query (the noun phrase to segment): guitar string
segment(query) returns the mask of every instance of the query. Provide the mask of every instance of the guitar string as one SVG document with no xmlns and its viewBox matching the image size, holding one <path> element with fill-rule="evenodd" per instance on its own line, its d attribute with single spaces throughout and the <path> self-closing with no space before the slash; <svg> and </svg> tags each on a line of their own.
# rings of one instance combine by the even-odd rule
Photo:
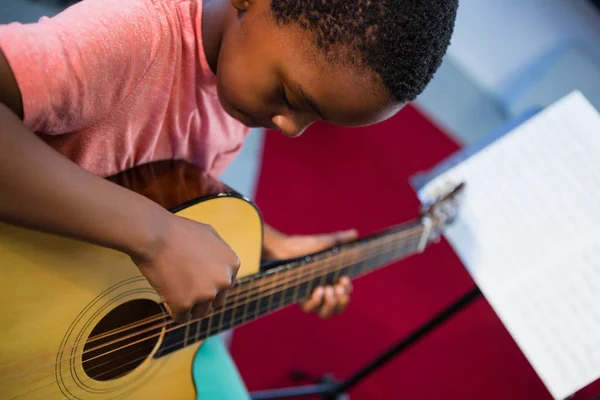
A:
<svg viewBox="0 0 600 400">
<path fill-rule="evenodd" d="M 118 368 L 122 368 L 123 365 L 127 365 L 138 361 L 142 361 L 149 356 L 145 355 L 144 356 L 123 364 L 119 367 L 106 371 L 96 376 L 98 377 L 109 372 L 113 371 Z M 284 303 L 279 305 L 276 309 L 270 309 L 270 307 L 261 307 L 259 311 L 262 313 L 279 309 L 288 305 Z M 178 342 L 172 344 L 162 349 L 168 349 L 183 344 L 184 346 L 187 345 L 187 338 Z M 51 383 L 42 386 L 27 393 L 17 396 L 17 398 L 25 395 L 31 392 L 43 389 L 43 388 L 51 385 L 55 382 L 49 382 Z M 394 249 L 390 249 L 385 253 L 394 253 L 394 255 L 390 261 L 394 259 L 399 249 L 398 248 Z M 246 316 L 242 314 L 241 318 L 236 319 L 234 322 L 236 324 L 243 322 Z M 208 332 L 207 331 L 207 335 L 211 335 L 219 332 L 219 326 L 215 329 Z M 137 351 L 129 352 L 129 356 L 134 353 L 136 353 L 142 349 L 135 350 Z M 97 367 L 114 361 L 114 359 L 97 366 Z M 294 300 L 293 296 L 288 300 L 293 301 L 298 301 L 298 299 Z M 366 266 L 361 266 L 361 273 L 363 268 L 369 268 Z M 124 357 L 126 355 L 119 356 L 117 359 Z M 288 301 L 287 296 L 286 296 L 285 300 Z M 94 379 L 91 378 L 87 380 Z M 69 376 L 64 377 L 68 378 Z"/>
<path fill-rule="evenodd" d="M 246 288 L 246 285 L 238 287 L 245 290 L 230 291 L 229 297 L 223 305 L 223 312 L 228 310 L 227 306 L 236 306 L 237 301 L 245 299 L 239 295 L 250 293 L 247 297 L 259 291 L 264 291 L 264 290 L 282 283 L 290 282 L 290 279 L 297 279 L 306 270 L 302 268 L 294 268 L 276 275 L 278 278 L 271 281 L 266 284 L 259 279 L 249 282 L 253 284 L 251 288 Z M 82 346 L 90 342 L 141 326 L 145 325 L 156 320 L 168 318 L 168 315 L 162 314 L 158 314 L 156 318 L 150 317 L 132 324 L 128 327 L 121 327 L 109 332 L 92 337 L 85 341 L 80 341 L 69 346 L 62 350 L 63 351 L 79 346 Z M 17 363 L 12 363 L 12 366 L 37 359 L 56 355 L 57 351 L 43 355 L 33 357 Z M 153 329 L 168 325 L 174 321 L 158 324 L 145 328 L 140 334 Z M 314 261 L 310 266 L 317 270 L 327 259 Z M 213 310 L 214 312 L 201 318 L 186 322 L 191 322 L 212 316 L 221 311 L 218 307 Z M 385 236 L 384 244 L 394 240 L 394 235 Z M 364 251 L 364 249 L 359 247 L 354 247 L 347 250 L 350 251 Z M 378 242 L 370 242 L 368 249 Z M 232 302 L 227 300 L 232 298 L 236 299 Z M 335 253 L 332 258 L 339 257 Z M 407 229 L 404 233 L 408 234 L 409 230 Z M 1 382 L 8 378 L 0 379 Z M 92 351 L 97 349 L 89 349 Z"/>
<path fill-rule="evenodd" d="M 120 350 L 129 346 L 135 345 L 143 340 L 139 340 L 126 346 L 110 351 L 109 353 Z M 186 325 L 184 323 L 183 325 L 179 325 L 171 328 L 166 331 L 168 332 L 177 329 L 181 328 Z M 98 350 L 98 348 L 102 347 L 104 346 L 98 346 L 98 347 L 84 351 L 84 352 Z M 159 329 L 158 325 L 155 327 L 151 327 L 145 331 Z M 145 340 L 148 340 L 154 336 L 160 335 L 161 333 L 160 332 L 155 335 L 151 336 L 150 336 L 144 339 Z M 100 355 L 86 361 L 91 361 L 96 358 L 100 357 L 104 355 L 104 356 L 108 353 L 104 353 L 103 355 Z M 280 291 L 279 288 L 274 289 L 276 290 L 271 290 L 269 294 Z M 127 337 L 121 339 L 125 340 L 132 337 L 137 335 L 131 335 L 131 334 Z M 191 321 L 187 324 L 188 326 L 193 323 L 195 323 L 200 320 L 196 320 L 198 321 Z M 283 286 L 285 287 L 281 290 L 285 290 L 288 288 L 292 286 L 290 285 L 287 286 Z M 70 358 L 74 358 L 84 353 L 79 353 L 81 354 L 77 354 Z M 316 271 L 308 271 L 310 275 Z M 257 301 L 258 299 L 259 298 L 255 298 L 250 301 Z M 346 266 L 341 266 L 341 269 L 346 268 Z M 329 273 L 333 271 L 335 271 L 335 269 L 332 270 L 327 272 Z M 46 367 L 52 365 L 54 364 L 48 364 Z M 44 367 L 40 367 L 42 368 L 38 368 L 38 370 L 44 368 Z M 39 379 L 40 378 L 34 380 L 30 382 L 32 382 Z M 367 255 L 367 259 L 369 256 L 371 255 Z M 306 275 L 308 274 L 304 274 L 304 278 Z M 243 302 L 242 304 L 239 305 L 243 305 Z M 27 371 L 26 373 L 23 374 L 27 374 Z M 220 314 L 223 315 L 223 313 Z M 377 253 L 372 253 L 375 254 Z M 108 345 L 110 344 L 105 344 Z"/>
<path fill-rule="evenodd" d="M 144 340 L 137 340 L 139 341 L 132 343 L 131 342 L 128 346 L 124 346 L 120 348 L 112 350 L 109 353 L 120 350 L 124 347 L 126 347 L 134 345 L 142 341 Z M 179 325 L 181 326 L 176 326 L 171 328 L 171 329 L 166 330 L 168 331 L 166 332 L 181 328 L 182 327 L 186 325 Z M 97 358 L 103 356 L 101 355 L 100 355 L 86 361 L 92 361 L 92 359 Z M 94 349 L 90 349 L 89 351 L 98 350 L 98 346 Z M 36 380 L 40 380 L 40 377 L 29 382 L 30 383 Z M 159 329 L 157 328 L 159 327 L 154 327 L 150 329 L 149 330 Z M 151 336 L 144 339 L 145 340 L 148 340 L 153 337 Z M 155 335 L 152 336 L 155 336 L 159 335 L 162 333 L 160 332 Z M 309 271 L 309 273 L 312 273 L 316 271 L 314 271 Z M 77 357 L 79 355 L 76 355 L 71 358 Z M 341 266 L 342 269 L 347 267 Z M 221 313 L 221 317 L 225 314 Z M 128 338 L 133 336 L 131 335 L 130 334 Z M 188 330 L 190 324 L 186 324 L 188 325 Z M 211 330 L 210 332 L 212 332 L 212 326 L 211 328 L 210 326 Z M 126 340 L 127 338 L 123 338 L 123 340 Z M 196 321 L 194 321 L 190 323 L 194 323 Z M 217 330 L 219 330 L 219 327 L 217 327 Z M 288 288 L 290 287 L 288 284 Z M 40 369 L 42 368 L 38 368 L 38 370 Z M 107 353 L 103 354 L 106 355 Z M 255 299 L 251 300 L 254 301 L 254 300 Z M 278 291 L 280 290 L 275 290 Z M 187 342 L 187 337 L 186 340 Z"/>
<path fill-rule="evenodd" d="M 258 292 L 282 283 L 288 283 L 292 279 L 296 279 L 302 275 L 306 270 L 303 268 L 294 268 L 275 275 L 278 279 L 261 283 L 262 279 L 257 279 L 244 286 L 238 286 L 244 290 L 235 290 L 231 289 L 226 303 L 221 306 L 214 309 L 212 313 L 198 319 L 195 319 L 187 322 L 192 322 L 211 317 L 218 312 L 223 312 L 229 310 L 228 306 L 237 306 L 236 301 L 246 299 L 239 296 L 242 294 L 249 294 L 246 298 Z M 169 318 L 169 316 L 164 314 L 158 314 L 155 318 L 147 316 L 146 320 L 137 321 L 128 327 L 126 326 L 92 337 L 87 340 L 72 344 L 61 351 L 84 345 L 90 342 L 141 326 L 146 325 L 151 322 L 162 319 Z M 393 233 L 369 243 L 365 248 L 369 251 L 376 245 L 382 246 L 388 244 L 393 241 L 398 241 L 412 235 L 412 231 L 420 226 L 416 226 L 402 231 Z M 329 259 L 338 257 L 345 251 L 341 251 L 326 259 L 317 260 L 312 263 L 307 265 L 318 271 L 318 267 Z M 42 358 L 56 355 L 57 351 L 43 355 L 37 356 L 8 365 L 16 365 Z M 140 333 L 173 323 L 175 321 L 167 322 L 148 327 Z M 348 251 L 365 251 L 365 249 L 358 246 L 345 250 Z M 228 300 L 232 298 L 235 299 L 233 302 Z M 251 286 L 249 289 L 245 286 Z M 91 352 L 96 349 L 90 349 Z M 1 382 L 6 379 L 0 379 Z"/>
<path fill-rule="evenodd" d="M 295 285 L 289 285 L 281 287 L 272 284 L 277 282 L 270 283 L 271 288 L 270 293 L 263 293 L 265 296 L 279 291 L 287 289 Z M 199 319 L 190 321 L 181 325 L 176 326 L 169 329 L 165 332 L 167 332 L 184 327 L 197 322 L 207 317 L 204 317 Z M 294 278 L 295 281 L 298 278 L 302 279 L 308 275 L 315 274 L 320 271 L 314 268 L 308 271 L 308 274 L 302 274 Z M 169 324 L 158 325 L 152 326 L 146 329 L 142 332 L 138 332 L 138 335 L 145 332 L 160 329 L 160 327 L 168 325 Z M 84 351 L 84 353 L 90 351 L 95 351 L 102 347 L 119 342 L 114 340 L 113 342 L 104 344 L 104 346 L 98 346 L 92 349 Z M 361 261 L 364 261 L 374 254 L 377 254 L 377 251 L 372 251 L 368 254 L 363 254 L 363 257 Z M 336 270 L 341 269 L 348 268 L 344 265 L 339 268 L 335 268 L 331 271 L 330 268 L 321 268 L 321 270 L 328 270 L 327 274 Z M 218 310 L 222 317 L 226 311 L 232 308 L 227 308 L 223 310 Z M 388 243 L 381 243 L 376 247 L 382 247 L 386 245 L 389 245 L 391 241 L 386 242 Z M 101 357 L 106 355 L 108 353 L 94 357 L 86 361 L 91 361 L 95 358 Z M 135 336 L 130 334 L 126 337 L 120 339 L 125 340 Z M 253 297 L 250 301 L 257 301 L 261 298 L 259 297 Z M 160 335 L 161 333 L 145 338 L 144 340 L 148 340 L 154 336 Z M 138 343 L 141 341 L 138 341 L 123 347 L 127 347 Z M 123 349 L 121 348 L 115 349 L 109 352 L 110 353 Z M 77 357 L 83 354 L 83 352 L 72 357 L 71 358 Z M 298 275 L 301 271 L 296 271 L 292 270 Z M 339 255 L 343 255 L 350 252 L 343 252 Z M 377 250 L 377 248 L 372 246 L 372 250 Z M 331 261 L 334 257 L 331 257 L 327 260 Z M 358 250 L 358 248 L 350 249 L 351 250 Z M 243 305 L 244 303 L 239 302 L 239 305 Z M 241 300 L 247 300 L 250 296 L 246 298 Z M 409 236 L 407 233 L 405 236 Z M 323 261 L 328 261 L 326 260 L 320 260 Z M 262 289 L 265 290 L 264 286 Z M 290 283 L 295 283 L 291 282 L 287 281 Z M 219 327 L 216 328 L 219 330 Z M 245 301 L 248 303 L 249 301 Z"/>
<path fill-rule="evenodd" d="M 233 296 L 239 297 L 241 295 L 256 289 L 263 290 L 263 283 L 260 278 L 266 278 L 263 276 L 258 279 L 252 280 L 246 285 L 235 287 L 229 290 L 228 291 L 228 301 Z M 142 320 L 123 327 L 114 329 L 113 332 L 109 331 L 93 337 L 85 342 L 89 342 L 114 334 L 122 332 L 120 331 L 131 329 L 138 326 L 144 325 L 150 322 Z M 282 280 L 287 280 L 286 274 L 287 275 L 293 274 L 299 268 L 295 268 L 290 270 L 281 272 L 281 274 L 278 274 L 278 278 Z M 166 318 L 164 314 L 158 314 L 152 318 L 154 321 Z M 306 266 L 315 266 L 318 262 L 326 260 L 317 260 L 311 264 Z M 392 237 L 401 232 L 395 232 L 388 235 L 387 238 Z M 344 252 L 357 249 L 356 248 L 343 249 Z M 374 243 L 372 242 L 365 245 L 366 246 L 372 245 Z M 223 306 L 227 306 L 226 302 Z M 336 253 L 332 256 L 335 257 Z"/>
<path fill-rule="evenodd" d="M 145 359 L 149 356 L 145 355 L 145 356 L 137 358 L 110 370 L 103 372 L 99 374 L 94 378 L 88 378 L 79 382 L 83 384 L 90 381 L 107 373 L 112 372 L 118 368 L 122 368 L 123 366 L 128 365 Z M 170 345 L 165 348 L 165 350 L 185 343 L 185 339 L 176 343 Z M 40 400 L 45 399 L 56 394 L 61 394 L 57 392 L 53 392 L 37 399 Z M 74 396 L 77 396 L 87 390 L 83 389 L 77 392 L 71 394 Z M 241 319 L 236 320 L 236 323 L 244 322 L 243 321 L 245 317 L 243 315 Z M 396 253 L 398 250 L 397 248 L 387 251 Z M 29 392 L 18 396 L 19 397 L 32 392 Z M 49 386 L 55 382 L 53 382 L 44 386 Z M 288 306 L 287 305 L 280 305 L 279 309 L 283 306 Z M 71 389 L 71 388 L 65 386 L 67 390 Z M 219 333 L 216 329 L 214 333 Z M 364 265 L 361 269 L 366 268 Z M 71 376 L 67 376 L 66 378 L 73 377 Z M 268 312 L 270 310 L 264 309 Z M 39 389 L 33 390 L 35 391 Z"/>
<path fill-rule="evenodd" d="M 106 371 L 96 376 L 97 377 L 112 371 L 123 366 L 142 360 L 148 357 L 147 355 L 142 356 L 144 357 L 140 357 L 127 363 L 123 364 L 119 367 Z M 21 395 L 17 396 L 17 398 L 38 390 L 42 389 L 55 383 L 50 381 L 50 383 Z M 186 344 L 185 338 L 184 340 L 177 342 L 166 347 L 163 349 L 169 349 L 173 347 L 178 346 L 182 344 Z M 206 334 L 209 335 L 219 332 L 218 326 L 217 329 L 211 330 Z M 246 317 L 244 314 L 240 319 L 235 320 L 235 323 L 243 322 Z M 388 250 L 388 252 L 394 252 L 395 255 L 398 251 L 398 248 Z M 268 307 L 266 308 L 261 308 L 261 312 L 270 311 Z M 276 308 L 278 309 L 288 305 L 289 304 L 281 304 Z M 137 350 L 128 354 L 129 355 L 139 351 Z M 102 364 L 103 365 L 114 360 L 111 360 Z M 362 266 L 361 270 L 367 267 L 366 266 Z M 124 355 L 118 358 L 126 357 Z M 46 396 L 47 397 L 55 393 L 53 393 Z M 85 381 L 94 379 L 90 378 Z M 64 378 L 70 377 L 69 375 Z M 290 300 L 294 300 L 291 297 Z M 64 369 L 62 370 L 68 369 L 68 367 Z"/>
<path fill-rule="evenodd" d="M 154 322 L 162 319 L 171 318 L 163 313 L 150 316 L 145 319 L 128 324 L 89 338 L 84 342 L 87 343 L 92 342 L 115 334 Z M 260 279 L 252 280 L 247 284 L 242 286 L 238 286 L 228 290 L 229 297 L 226 301 L 230 299 L 233 296 L 240 297 L 238 296 L 254 289 L 263 290 L 261 279 Z M 289 273 L 301 268 L 295 268 L 287 271 L 283 271 L 277 276 L 282 280 L 287 280 Z M 385 238 L 392 238 L 396 235 L 401 234 L 414 228 L 409 228 L 404 231 L 390 233 Z M 57 353 L 49 353 L 51 354 L 42 355 L 33 357 L 33 361 L 34 359 L 50 356 Z M 319 263 L 327 260 L 318 260 L 313 262 L 311 266 L 315 266 Z M 373 243 L 382 238 L 366 244 L 363 246 L 371 246 Z M 343 249 L 342 251 L 347 251 L 356 249 L 361 247 L 354 247 L 347 250 Z M 208 317 L 212 314 L 209 314 L 204 317 Z M 71 346 L 79 345 L 78 343 Z M 227 306 L 227 302 L 223 306 Z M 41 331 L 40 335 L 44 333 Z M 29 359 L 23 361 L 29 361 Z M 265 276 L 260 277 L 264 278 Z"/>
<path fill-rule="evenodd" d="M 160 332 L 155 335 L 144 338 L 137 341 L 113 350 L 106 352 L 101 355 L 96 356 L 83 362 L 83 363 L 88 362 L 111 353 L 121 350 L 125 348 L 130 347 L 143 341 L 148 340 L 154 337 L 158 336 L 162 334 L 162 332 Z M 165 333 L 181 328 L 186 325 L 179 325 L 166 330 Z M 29 384 L 34 382 L 37 380 L 43 379 L 48 376 L 42 376 L 25 383 L 25 384 Z M 213 329 L 213 327 L 210 327 L 210 330 L 206 333 L 210 335 L 213 331 L 216 332 L 220 329 L 217 326 L 217 329 Z M 59 363 L 48 364 L 45 366 L 35 370 L 39 370 L 45 368 L 58 364 Z M 335 268 L 328 272 L 329 273 L 340 269 L 347 268 L 344 266 L 340 266 L 340 268 Z M 84 353 L 80 353 L 62 361 L 61 362 L 77 357 Z M 273 293 L 281 290 L 276 290 L 271 292 Z M 293 286 L 287 286 L 284 290 L 288 288 Z M 377 254 L 377 252 L 373 252 L 372 254 Z M 398 247 L 395 251 L 396 251 L 400 248 Z M 394 250 L 388 250 L 389 252 Z M 305 274 L 306 276 L 311 274 Z M 247 318 L 244 315 L 243 318 Z M 88 350 L 92 351 L 93 349 Z M 98 348 L 94 349 L 97 350 Z"/>
</svg>

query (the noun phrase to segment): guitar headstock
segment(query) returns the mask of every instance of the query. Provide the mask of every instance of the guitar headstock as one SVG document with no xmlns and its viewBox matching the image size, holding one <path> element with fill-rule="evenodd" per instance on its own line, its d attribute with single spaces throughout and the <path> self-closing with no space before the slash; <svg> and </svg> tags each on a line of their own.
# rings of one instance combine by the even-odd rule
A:
<svg viewBox="0 0 600 400">
<path fill-rule="evenodd" d="M 465 183 L 456 184 L 448 183 L 442 187 L 438 188 L 431 195 L 430 201 L 423 205 L 421 214 L 430 226 L 429 241 L 438 241 L 440 236 L 447 226 L 455 220 L 458 215 L 464 193 Z"/>
</svg>

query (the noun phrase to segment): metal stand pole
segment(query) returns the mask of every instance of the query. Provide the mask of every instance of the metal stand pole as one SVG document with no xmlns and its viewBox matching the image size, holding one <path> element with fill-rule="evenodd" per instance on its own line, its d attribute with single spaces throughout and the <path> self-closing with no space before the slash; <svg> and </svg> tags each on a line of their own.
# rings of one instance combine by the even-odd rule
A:
<svg viewBox="0 0 600 400">
<path fill-rule="evenodd" d="M 251 393 L 252 400 L 259 400 L 278 399 L 290 397 L 305 396 L 320 394 L 323 400 L 341 400 L 346 392 L 357 384 L 380 368 L 404 350 L 415 343 L 437 327 L 456 314 L 483 294 L 477 286 L 463 296 L 406 337 L 399 341 L 368 364 L 343 381 L 335 382 L 330 380 L 320 384 L 256 392 Z"/>
</svg>

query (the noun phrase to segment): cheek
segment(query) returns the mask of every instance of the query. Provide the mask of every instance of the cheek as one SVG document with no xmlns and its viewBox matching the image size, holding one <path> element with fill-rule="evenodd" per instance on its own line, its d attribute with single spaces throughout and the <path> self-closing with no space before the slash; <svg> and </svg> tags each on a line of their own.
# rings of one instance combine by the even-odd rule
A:
<svg viewBox="0 0 600 400">
<path fill-rule="evenodd" d="M 261 51 L 248 40 L 243 40 L 236 43 L 230 43 L 226 46 L 222 46 L 219 58 L 217 77 L 217 84 L 221 101 L 229 103 L 233 106 L 251 112 L 264 112 L 266 108 L 270 108 L 276 83 L 274 69 L 268 66 L 272 64 L 269 60 L 268 55 Z"/>
<path fill-rule="evenodd" d="M 241 96 L 246 90 L 245 86 L 247 82 L 243 79 L 244 73 L 243 66 L 235 52 L 230 51 L 226 48 L 222 48 L 219 59 L 217 74 L 217 87 L 220 100 L 226 109 L 228 104 L 229 106 L 235 105 L 241 101 Z"/>
</svg>

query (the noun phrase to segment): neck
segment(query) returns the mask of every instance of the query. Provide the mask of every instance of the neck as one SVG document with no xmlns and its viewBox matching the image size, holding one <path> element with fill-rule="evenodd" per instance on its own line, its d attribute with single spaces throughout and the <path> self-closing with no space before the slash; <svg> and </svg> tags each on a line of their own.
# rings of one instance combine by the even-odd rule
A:
<svg viewBox="0 0 600 400">
<path fill-rule="evenodd" d="M 352 244 L 342 246 L 311 256 L 289 262 L 284 262 L 279 266 L 241 280 L 237 283 L 236 287 L 229 292 L 227 301 L 223 306 L 215 308 L 210 315 L 201 319 L 192 321 L 183 325 L 174 323 L 168 325 L 164 343 L 154 357 L 159 357 L 219 333 L 251 321 L 289 305 L 307 299 L 316 287 L 334 283 L 343 275 L 352 278 L 362 275 L 423 250 L 429 233 L 427 224 L 420 221 L 401 226 Z"/>
<path fill-rule="evenodd" d="M 227 0 L 204 0 L 202 3 L 202 42 L 206 59 L 211 70 L 216 76 L 220 49 L 224 34 L 228 25 L 229 18 L 233 8 Z"/>
</svg>

